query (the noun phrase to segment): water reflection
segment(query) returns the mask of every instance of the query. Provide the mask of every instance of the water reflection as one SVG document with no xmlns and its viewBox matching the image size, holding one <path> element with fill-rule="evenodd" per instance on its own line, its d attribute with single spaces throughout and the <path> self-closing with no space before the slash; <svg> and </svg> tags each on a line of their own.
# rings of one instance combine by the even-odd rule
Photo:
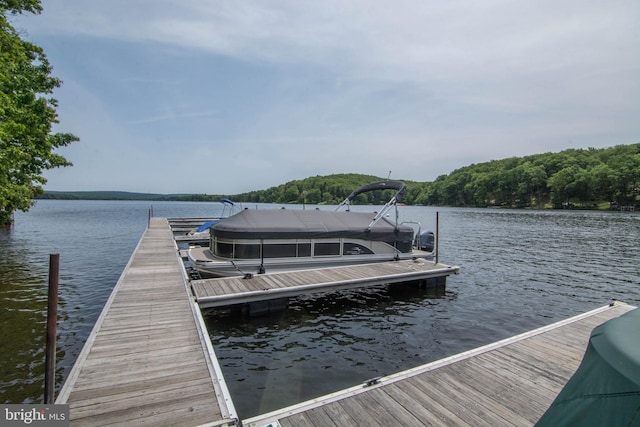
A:
<svg viewBox="0 0 640 427">
<path fill-rule="evenodd" d="M 636 305 L 640 304 L 640 254 L 636 248 L 640 237 L 640 214 L 602 212 L 520 211 L 485 209 L 460 209 L 404 206 L 400 208 L 402 220 L 419 220 L 423 229 L 435 229 L 435 212 L 440 211 L 440 261 L 461 265 L 461 275 L 448 277 L 446 292 L 434 294 L 414 287 L 379 287 L 370 291 L 335 293 L 327 297 L 307 297 L 294 300 L 286 311 L 276 316 L 244 320 L 223 312 L 208 320 L 235 402 L 244 416 L 318 394 L 318 384 L 337 390 L 382 374 L 388 374 L 520 333 L 619 300 Z M 57 388 L 66 377 L 147 224 L 149 202 L 39 201 L 29 214 L 17 213 L 14 228 L 0 231 L 0 393 L 5 403 L 37 402 L 41 400 L 44 357 L 46 290 L 49 253 L 61 253 Z M 215 215 L 220 203 L 193 203 L 153 202 L 155 216 L 174 217 Z"/>
<path fill-rule="evenodd" d="M 3 255 L 0 259 L 0 300 L 2 301 L 0 319 L 0 352 L 4 361 L 0 366 L 0 395 L 4 396 L 8 389 L 12 388 L 12 394 L 22 401 L 29 402 L 40 399 L 43 392 L 41 380 L 44 370 L 44 348 L 46 321 L 46 309 L 48 278 L 47 277 L 48 267 L 39 263 L 30 264 L 31 254 L 25 240 L 16 238 L 13 227 L 0 228 L 0 249 Z"/>
<path fill-rule="evenodd" d="M 430 359 L 437 348 L 438 323 L 447 319 L 446 310 L 438 310 L 438 304 L 456 299 L 456 294 L 443 288 L 420 289 L 418 285 L 392 285 L 360 290 L 337 292 L 291 299 L 287 309 L 267 316 L 249 317 L 234 310 L 211 310 L 206 318 L 211 337 L 232 395 L 243 397 L 234 401 L 239 414 L 244 418 L 348 387 L 373 377 L 393 373 L 406 368 L 406 358 L 414 358 L 414 366 Z"/>
<path fill-rule="evenodd" d="M 243 320 L 218 314 L 208 318 L 212 338 L 238 411 L 243 418 L 354 385 L 372 377 L 389 374 L 527 331 L 618 300 L 635 305 L 640 304 L 640 255 L 634 250 L 640 235 L 638 215 L 602 212 L 518 211 L 475 209 L 443 209 L 440 215 L 440 260 L 461 265 L 461 275 L 449 277 L 445 294 L 429 295 L 413 288 L 395 287 L 297 300 L 279 317 Z M 419 219 L 425 228 L 431 227 L 434 208 L 403 207 L 404 216 Z"/>
<path fill-rule="evenodd" d="M 116 203 L 45 201 L 39 201 L 29 213 L 17 212 L 14 226 L 0 230 L 0 351 L 0 397 L 4 403 L 41 403 L 43 399 L 44 362 L 49 259 L 51 253 L 60 253 L 60 263 L 57 348 L 56 391 L 60 388 L 112 289 L 146 225 L 146 209 L 135 209 L 135 204 L 124 205 Z"/>
</svg>

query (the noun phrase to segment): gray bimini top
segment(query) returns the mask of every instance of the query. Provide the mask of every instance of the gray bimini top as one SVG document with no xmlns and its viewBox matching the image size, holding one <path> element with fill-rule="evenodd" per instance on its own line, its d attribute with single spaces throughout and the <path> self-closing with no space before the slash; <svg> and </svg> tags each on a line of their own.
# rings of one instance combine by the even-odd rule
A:
<svg viewBox="0 0 640 427">
<path fill-rule="evenodd" d="M 275 209 L 271 210 L 246 210 L 225 219 L 211 226 L 211 236 L 224 239 L 310 239 L 333 238 L 347 238 L 386 242 L 404 252 L 410 252 L 414 230 L 410 226 L 399 225 L 397 230 L 391 222 L 384 218 L 368 229 L 375 214 L 367 213 L 340 211 L 301 210 Z"/>
</svg>

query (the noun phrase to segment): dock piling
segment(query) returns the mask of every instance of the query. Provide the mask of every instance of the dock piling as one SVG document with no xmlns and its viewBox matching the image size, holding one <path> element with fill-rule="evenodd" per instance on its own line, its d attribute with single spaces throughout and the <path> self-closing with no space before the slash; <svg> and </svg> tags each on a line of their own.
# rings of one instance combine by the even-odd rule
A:
<svg viewBox="0 0 640 427">
<path fill-rule="evenodd" d="M 439 250 L 439 212 L 436 212 L 436 227 L 435 246 L 435 263 L 438 264 Z"/>
<path fill-rule="evenodd" d="M 58 294 L 59 274 L 59 264 L 60 254 L 50 254 L 49 276 L 48 295 L 47 324 L 46 347 L 45 361 L 44 404 L 53 404 L 55 399 L 54 393 L 55 383 L 56 351 L 57 317 Z"/>
</svg>

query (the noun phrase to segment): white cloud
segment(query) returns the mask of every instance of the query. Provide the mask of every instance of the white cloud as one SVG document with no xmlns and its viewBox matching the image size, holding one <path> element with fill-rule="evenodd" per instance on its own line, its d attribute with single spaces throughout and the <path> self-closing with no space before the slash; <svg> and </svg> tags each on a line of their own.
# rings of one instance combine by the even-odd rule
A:
<svg viewBox="0 0 640 427">
<path fill-rule="evenodd" d="M 506 74 L 563 68 L 581 63 L 596 63 L 607 57 L 631 53 L 638 41 L 625 39 L 636 25 L 635 4 L 630 0 L 608 3 L 597 1 L 527 1 L 523 2 L 489 1 L 471 3 L 464 1 L 407 1 L 389 2 L 365 0 L 348 2 L 337 1 L 305 2 L 294 0 L 271 2 L 239 2 L 231 0 L 213 2 L 140 0 L 133 3 L 122 0 L 89 3 L 77 0 L 44 0 L 46 22 L 39 23 L 40 31 L 124 40 L 131 42 L 154 42 L 186 48 L 195 48 L 250 60 L 270 60 L 276 62 L 317 62 L 332 67 L 359 67 L 361 72 L 421 80 L 425 74 L 442 78 L 451 78 L 451 73 L 457 76 L 468 76 L 489 71 L 492 77 L 498 67 Z"/>
<path fill-rule="evenodd" d="M 392 3 L 370 0 L 308 2 L 296 0 L 266 1 L 113 1 L 43 0 L 44 15 L 17 19 L 32 37 L 52 44 L 45 49 L 63 73 L 63 93 L 85 91 L 81 106 L 70 96 L 60 97 L 63 124 L 84 138 L 77 147 L 95 147 L 108 162 L 120 161 L 129 171 L 120 175 L 152 191 L 240 192 L 323 173 L 352 172 L 385 174 L 391 169 L 396 177 L 427 181 L 469 163 L 573 147 L 604 146 L 638 141 L 640 55 L 637 28 L 640 11 L 633 0 L 604 3 L 598 0 L 526 1 L 487 0 L 482 2 L 401 0 Z M 152 168 L 168 169 L 174 162 L 179 172 L 193 164 L 201 164 L 188 172 L 193 182 L 173 180 Z M 100 167 L 78 148 L 68 148 L 70 155 L 78 157 L 74 171 L 90 165 Z M 235 177 L 214 191 L 208 181 L 212 174 Z M 119 151 L 128 157 L 157 156 L 148 166 L 119 158 Z M 95 173 L 93 183 L 116 178 Z"/>
</svg>

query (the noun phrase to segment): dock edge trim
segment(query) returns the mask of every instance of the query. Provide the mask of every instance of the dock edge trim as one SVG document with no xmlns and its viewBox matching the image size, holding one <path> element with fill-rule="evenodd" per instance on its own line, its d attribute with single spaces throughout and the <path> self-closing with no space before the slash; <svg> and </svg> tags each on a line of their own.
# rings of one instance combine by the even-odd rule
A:
<svg viewBox="0 0 640 427">
<path fill-rule="evenodd" d="M 201 344 L 203 344 L 203 351 L 207 366 L 216 394 L 220 394 L 218 401 L 223 417 L 228 418 L 222 424 L 228 423 L 230 421 L 235 423 L 239 420 L 231 395 L 228 388 L 220 365 L 211 342 L 205 322 L 199 307 L 192 292 L 187 272 L 180 256 L 180 252 L 176 240 L 172 239 L 175 251 L 176 260 L 179 264 L 182 275 L 184 287 L 195 322 L 197 331 L 200 337 Z"/>
<path fill-rule="evenodd" d="M 626 306 L 631 309 L 636 308 L 623 302 L 614 301 L 610 304 L 536 329 L 482 346 L 453 355 L 391 375 L 377 378 L 375 383 L 364 388 L 362 384 L 341 390 L 287 407 L 243 420 L 243 426 L 262 426 L 296 414 L 310 410 L 387 385 L 472 357 L 543 333 L 603 312 L 618 306 Z"/>
</svg>

